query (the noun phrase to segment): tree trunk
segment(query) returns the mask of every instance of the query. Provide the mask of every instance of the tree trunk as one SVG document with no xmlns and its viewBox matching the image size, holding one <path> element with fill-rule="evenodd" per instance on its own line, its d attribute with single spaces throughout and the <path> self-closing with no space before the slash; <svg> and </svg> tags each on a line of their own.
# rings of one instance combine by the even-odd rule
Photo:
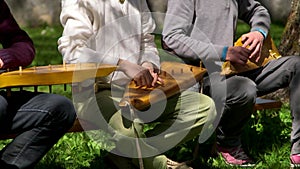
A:
<svg viewBox="0 0 300 169">
<path fill-rule="evenodd" d="M 282 56 L 297 55 L 299 56 L 300 52 L 300 37 L 299 33 L 300 27 L 300 0 L 292 0 L 290 14 L 283 33 L 280 44 L 278 48 L 279 51 Z M 289 92 L 288 88 L 284 88 L 265 96 L 266 98 L 270 98 L 280 100 L 284 102 L 288 102 L 289 100 Z"/>
<path fill-rule="evenodd" d="M 300 37 L 299 33 L 300 27 L 300 1 L 298 0 L 293 0 L 291 4 L 292 4 L 291 10 L 290 14 L 288 18 L 288 21 L 284 30 L 283 35 L 281 39 L 281 44 L 280 42 L 279 49 L 280 53 L 284 56 L 291 55 L 300 55 Z"/>
</svg>

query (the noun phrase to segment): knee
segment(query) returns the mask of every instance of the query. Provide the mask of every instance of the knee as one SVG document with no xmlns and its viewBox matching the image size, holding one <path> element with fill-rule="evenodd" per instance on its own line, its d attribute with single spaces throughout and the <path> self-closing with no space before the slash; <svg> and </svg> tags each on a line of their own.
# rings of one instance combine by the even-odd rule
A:
<svg viewBox="0 0 300 169">
<path fill-rule="evenodd" d="M 215 101 L 211 98 L 205 95 L 201 95 L 200 103 L 198 104 L 199 106 L 199 110 L 201 111 L 199 111 L 197 116 L 200 117 L 201 117 L 198 122 L 203 122 L 204 119 L 205 121 L 204 123 L 208 121 L 210 121 L 210 119 L 214 118 L 214 115 L 215 117 L 217 113 L 216 110 L 217 110 Z"/>
<path fill-rule="evenodd" d="M 300 63 L 300 57 L 298 56 L 288 56 L 286 57 L 288 61 L 288 62 L 292 64 L 296 64 L 299 65 Z"/>
<path fill-rule="evenodd" d="M 252 85 L 251 86 L 247 86 L 249 87 L 245 89 L 243 94 L 242 95 L 242 100 L 246 102 L 252 103 L 256 103 L 255 102 L 257 95 L 257 93 L 256 86 Z"/>
<path fill-rule="evenodd" d="M 201 104 L 206 104 L 206 106 L 205 106 L 207 110 L 210 110 L 206 112 L 209 112 L 213 110 L 213 111 L 216 109 L 216 105 L 214 100 L 213 99 L 209 97 L 204 95 L 205 99 L 205 102 L 204 102 L 202 97 L 201 102 Z M 208 117 L 208 114 L 207 115 Z"/>
<path fill-rule="evenodd" d="M 232 91 L 228 91 L 230 92 L 234 91 L 233 92 L 233 95 L 229 97 L 229 101 L 230 101 L 241 104 L 241 103 L 245 103 L 254 104 L 257 96 L 257 91 L 256 84 L 251 80 L 247 78 L 243 78 L 243 77 L 239 79 L 240 80 L 233 85 L 235 86 L 231 89 Z"/>
<path fill-rule="evenodd" d="M 291 56 L 290 59 L 291 61 L 290 62 L 294 64 L 294 68 L 296 72 L 295 72 L 298 76 L 300 73 L 300 57 L 298 56 Z"/>
<path fill-rule="evenodd" d="M 56 119 L 56 123 L 59 123 L 63 125 L 64 126 L 72 126 L 75 120 L 76 116 L 76 112 L 74 107 L 71 101 L 67 98 L 63 96 L 52 94 L 51 94 L 49 98 L 50 101 L 51 99 L 51 107 L 50 112 L 52 116 Z"/>
<path fill-rule="evenodd" d="M 299 73 L 300 69 L 300 57 L 298 56 L 288 56 L 280 58 L 281 59 L 280 61 L 282 62 L 282 66 L 287 70 L 291 72 Z"/>
</svg>

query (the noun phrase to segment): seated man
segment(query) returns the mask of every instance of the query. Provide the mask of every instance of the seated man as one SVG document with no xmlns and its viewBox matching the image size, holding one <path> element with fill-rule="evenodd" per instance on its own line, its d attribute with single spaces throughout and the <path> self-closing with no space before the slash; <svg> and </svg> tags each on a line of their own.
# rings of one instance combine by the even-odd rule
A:
<svg viewBox="0 0 300 169">
<path fill-rule="evenodd" d="M 231 165 L 244 166 L 254 166 L 255 162 L 245 153 L 242 147 L 241 134 L 246 123 L 250 119 L 257 96 L 261 96 L 275 91 L 278 89 L 288 87 L 290 88 L 290 103 L 293 122 L 292 126 L 291 141 L 292 141 L 290 158 L 292 165 L 300 165 L 300 109 L 299 105 L 300 85 L 300 56 L 292 56 L 282 57 L 278 59 L 272 60 L 265 65 L 257 69 L 234 76 L 220 76 L 221 66 L 224 61 L 229 61 L 233 64 L 244 66 L 249 59 L 255 62 L 260 61 L 262 48 L 264 40 L 267 36 L 270 26 L 271 21 L 267 9 L 258 2 L 253 0 L 214 1 L 200 0 L 191 0 L 187 1 L 177 0 L 168 0 L 168 7 L 163 30 L 163 40 L 167 46 L 186 61 L 197 63 L 201 59 L 210 73 L 208 77 L 204 79 L 204 93 L 212 96 L 217 106 L 217 110 L 222 116 L 218 127 L 216 131 L 217 139 L 217 149 L 227 163 Z M 249 33 L 242 35 L 243 46 L 233 46 L 238 18 L 248 23 L 251 29 Z"/>
<path fill-rule="evenodd" d="M 73 93 L 74 99 L 79 112 L 88 112 L 80 115 L 81 118 L 88 120 L 100 126 L 102 130 L 110 132 L 110 139 L 114 142 L 115 147 L 108 156 L 117 168 L 135 168 L 139 166 L 148 169 L 161 169 L 174 168 L 180 166 L 183 168 L 189 168 L 188 166 L 170 160 L 162 154 L 166 151 L 186 141 L 198 137 L 203 127 L 211 121 L 215 114 L 214 102 L 208 97 L 197 92 L 183 91 L 177 95 L 154 104 L 150 107 L 143 110 L 137 110 L 129 105 L 125 110 L 120 108 L 118 103 L 122 98 L 127 84 L 132 80 L 140 87 L 153 87 L 157 82 L 164 83 L 157 74 L 160 67 L 160 61 L 157 49 L 154 42 L 154 38 L 151 34 L 155 27 L 152 17 L 145 0 L 122 0 L 118 1 L 96 0 L 92 1 L 88 0 L 79 0 L 75 1 L 65 0 L 62 3 L 61 22 L 64 27 L 63 35 L 58 42 L 58 48 L 67 63 L 94 62 L 117 65 L 117 70 L 107 79 L 103 79 L 97 82 L 98 89 L 95 96 L 92 89 L 89 97 L 87 88 L 93 84 L 88 82 L 81 84 L 82 92 Z M 153 124 L 151 129 L 144 132 L 143 128 L 145 123 Z"/>
<path fill-rule="evenodd" d="M 4 148 L 0 151 L 0 169 L 32 169 L 39 161 L 64 134 L 72 125 L 75 119 L 76 115 L 74 107 L 71 101 L 65 97 L 59 95 L 42 93 L 37 93 L 25 91 L 13 91 L 8 95 L 6 91 L 0 89 L 0 134 L 17 134 L 15 138 Z M 0 70 L 12 69 L 17 68 L 20 66 L 28 66 L 32 61 L 35 55 L 35 51 L 33 43 L 29 36 L 22 30 L 20 28 L 13 17 L 7 5 L 4 0 L 0 0 L 0 41 L 3 47 L 0 51 Z"/>
</svg>

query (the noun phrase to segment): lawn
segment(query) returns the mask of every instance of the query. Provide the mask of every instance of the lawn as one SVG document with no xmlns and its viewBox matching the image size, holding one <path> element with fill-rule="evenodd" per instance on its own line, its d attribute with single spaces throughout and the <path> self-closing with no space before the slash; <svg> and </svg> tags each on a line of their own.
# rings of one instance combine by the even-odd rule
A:
<svg viewBox="0 0 300 169">
<path fill-rule="evenodd" d="M 257 168 L 269 169 L 289 168 L 289 139 L 291 123 L 288 103 L 285 103 L 283 107 L 279 110 L 270 110 L 262 112 L 257 112 L 257 114 L 253 115 L 243 135 L 243 140 L 245 148 L 257 162 Z M 102 137 L 103 142 L 97 143 L 93 142 L 85 133 L 67 133 L 47 154 L 39 163 L 36 169 L 94 169 L 103 168 L 108 169 L 109 167 L 105 165 L 103 158 L 105 154 L 104 148 L 108 148 L 111 146 L 105 142 L 105 136 Z M 31 66 L 36 66 L 54 64 L 61 64 L 62 60 L 57 48 L 57 39 L 61 36 L 62 28 L 59 26 L 44 26 L 36 28 L 24 28 L 32 38 L 36 47 L 37 56 Z M 210 144 L 210 142 L 200 145 L 200 154 L 197 160 L 197 166 L 204 168 L 214 168 L 218 169 L 225 168 L 229 168 L 219 157 L 213 158 L 207 156 L 207 148 Z M 170 157 L 175 160 L 181 161 L 191 157 L 194 145 L 192 141 L 181 146 L 177 147 L 165 153 Z M 271 35 L 278 46 L 280 39 L 283 29 L 282 25 L 273 24 L 271 28 Z M 71 98 L 70 91 L 64 91 L 62 86 L 53 86 L 53 92 L 61 94 Z M 247 31 L 249 27 L 241 23 L 238 30 L 239 35 Z M 4 147 L 10 140 L 0 141 L 0 148 Z M 156 42 L 160 49 L 160 37 L 157 35 Z M 158 50 L 163 57 L 166 54 L 161 50 Z M 40 89 L 47 91 L 47 86 Z"/>
</svg>

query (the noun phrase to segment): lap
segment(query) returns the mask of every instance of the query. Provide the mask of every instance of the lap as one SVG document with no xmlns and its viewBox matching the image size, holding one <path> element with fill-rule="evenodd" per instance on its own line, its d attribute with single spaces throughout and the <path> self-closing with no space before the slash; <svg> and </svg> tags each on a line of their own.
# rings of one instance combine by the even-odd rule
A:
<svg viewBox="0 0 300 169">
<path fill-rule="evenodd" d="M 253 79 L 254 81 L 257 85 L 258 94 L 259 96 L 273 92 L 281 88 L 284 88 L 289 86 L 291 80 L 296 73 L 297 69 L 299 69 L 300 63 L 300 57 L 298 56 L 285 56 L 287 57 L 282 57 L 278 59 L 270 61 L 266 66 L 264 66 L 257 76 Z"/>
<path fill-rule="evenodd" d="M 172 117 L 182 116 L 182 118 L 188 118 L 188 114 L 197 114 L 206 112 L 207 109 L 211 108 L 213 103 L 212 99 L 205 95 L 197 92 L 189 91 L 184 91 L 179 94 L 152 104 L 151 106 L 143 111 L 139 111 L 134 109 L 136 117 L 140 119 L 142 123 L 161 122 Z M 100 110 L 101 116 L 103 116 L 107 123 L 110 123 L 112 117 L 117 115 L 118 116 L 124 116 L 129 120 L 133 117 L 129 117 L 129 115 L 126 111 L 122 110 L 118 107 L 118 101 L 122 98 L 118 97 L 123 95 L 121 94 L 113 94 L 109 89 L 107 90 L 102 90 L 96 94 L 97 103 Z M 118 91 L 113 91 L 116 93 Z"/>
<path fill-rule="evenodd" d="M 7 97 L 7 96 L 3 94 L 0 100 L 6 104 L 1 104 L 1 115 L 0 131 L 5 133 L 16 132 L 23 130 L 31 129 L 33 127 L 40 124 L 46 116 L 61 117 L 62 119 L 65 117 L 70 117 L 66 114 L 65 116 L 60 116 L 63 111 L 60 110 L 64 109 L 69 110 L 69 114 L 75 117 L 75 112 L 72 105 L 71 101 L 64 97 L 59 95 L 54 94 L 42 93 L 38 93 L 26 91 L 19 91 L 15 92 L 11 92 L 11 96 Z"/>
</svg>

